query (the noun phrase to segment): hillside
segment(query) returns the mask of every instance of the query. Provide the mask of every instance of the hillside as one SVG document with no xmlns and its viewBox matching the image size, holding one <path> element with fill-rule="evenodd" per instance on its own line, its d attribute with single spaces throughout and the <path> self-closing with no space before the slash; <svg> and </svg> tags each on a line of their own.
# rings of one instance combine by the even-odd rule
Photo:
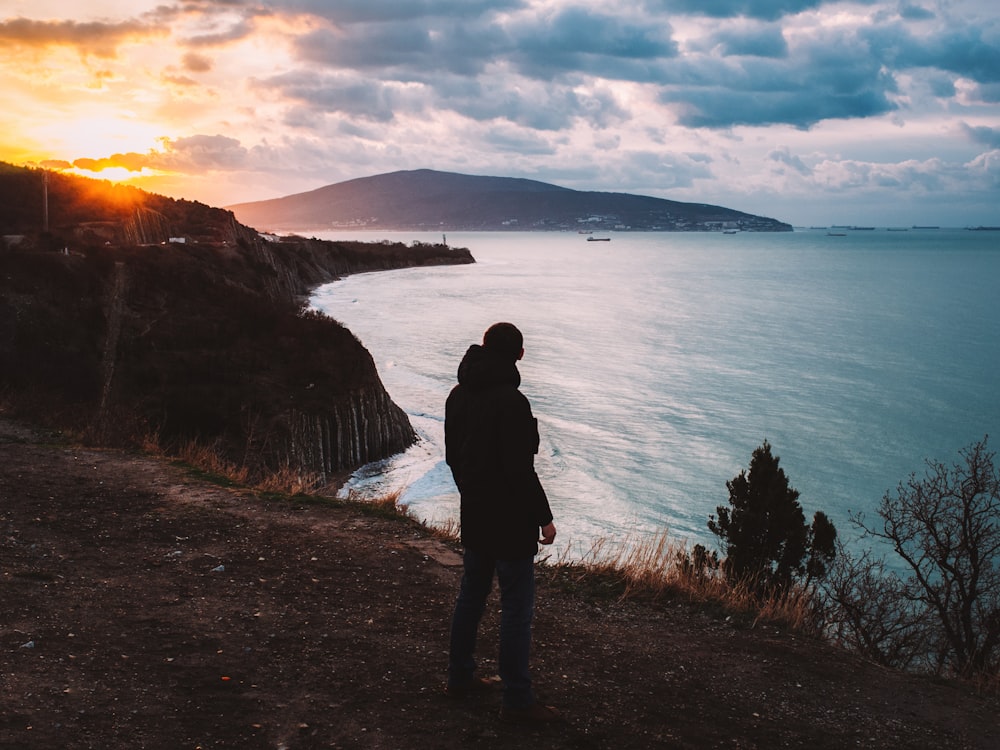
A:
<svg viewBox="0 0 1000 750">
<path fill-rule="evenodd" d="M 443 695 L 449 616 L 461 573 L 455 549 L 433 539 L 418 525 L 307 497 L 283 498 L 198 481 L 176 465 L 135 454 L 87 449 L 10 421 L 0 412 L 0 558 L 4 559 L 0 589 L 0 747 L 15 750 L 175 750 L 179 748 L 432 750 L 545 748 L 564 750 L 722 749 L 994 750 L 1000 742 L 997 699 L 976 696 L 968 686 L 899 673 L 767 624 L 710 612 L 670 594 L 646 601 L 617 599 L 615 589 L 571 570 L 540 567 L 532 659 L 537 692 L 561 711 L 566 721 L 535 732 L 498 721 L 499 694 L 457 703 Z M 480 647 L 483 674 L 496 674 L 498 611 L 495 598 L 485 616 Z"/>
<path fill-rule="evenodd" d="M 167 448 L 197 440 L 257 475 L 285 468 L 324 479 L 404 450 L 416 437 L 405 413 L 388 398 L 370 356 L 353 334 L 334 320 L 302 308 L 307 290 L 350 273 L 423 265 L 473 262 L 469 251 L 428 244 L 329 242 L 292 237 L 268 242 L 225 210 L 86 179 L 0 165 L 0 357 L 0 398 L 31 418 L 85 434 L 94 441 L 115 444 L 160 440 Z M 43 175 L 48 178 L 48 230 L 43 229 Z"/>
<path fill-rule="evenodd" d="M 306 192 L 275 199 L 228 206 L 242 223 L 267 231 L 358 229 L 443 231 L 532 231 L 547 230 L 718 231 L 724 227 L 752 231 L 792 231 L 790 224 L 721 207 L 619 193 L 577 191 L 527 179 L 465 175 L 424 169 L 398 172 L 346 181 Z"/>
</svg>

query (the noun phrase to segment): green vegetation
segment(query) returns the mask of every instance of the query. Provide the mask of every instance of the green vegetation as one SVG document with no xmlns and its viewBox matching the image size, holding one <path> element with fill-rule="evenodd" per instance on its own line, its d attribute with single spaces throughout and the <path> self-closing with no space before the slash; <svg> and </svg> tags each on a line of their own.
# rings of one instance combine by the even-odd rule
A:
<svg viewBox="0 0 1000 750">
<path fill-rule="evenodd" d="M 728 578 L 744 584 L 751 583 L 762 591 L 786 590 L 796 581 L 807 587 L 813 579 L 825 576 L 827 566 L 835 557 L 836 529 L 823 512 L 815 513 L 811 526 L 807 526 L 802 509 L 798 501 L 799 493 L 791 487 L 777 456 L 772 455 L 771 446 L 766 441 L 753 452 L 749 468 L 727 483 L 730 507 L 718 506 L 717 517 L 710 517 L 708 528 L 722 540 L 724 556 L 723 568 Z"/>
</svg>

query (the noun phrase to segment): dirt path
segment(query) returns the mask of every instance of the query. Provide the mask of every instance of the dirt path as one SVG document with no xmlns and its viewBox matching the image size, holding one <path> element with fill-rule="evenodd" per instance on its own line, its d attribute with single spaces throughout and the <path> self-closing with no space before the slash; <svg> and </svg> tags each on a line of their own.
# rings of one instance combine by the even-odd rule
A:
<svg viewBox="0 0 1000 750">
<path fill-rule="evenodd" d="M 71 446 L 0 417 L 0 749 L 13 748 L 468 748 L 777 748 L 995 748 L 1000 746 L 999 706 L 960 687 L 891 672 L 773 628 L 741 629 L 672 600 L 650 604 L 583 601 L 541 571 L 533 661 L 538 692 L 564 712 L 566 723 L 539 731 L 510 727 L 497 721 L 499 695 L 458 704 L 442 695 L 448 621 L 460 570 L 455 552 L 409 524 L 368 516 L 355 509 L 271 500 L 193 480 L 171 464 L 136 455 Z M 484 669 L 495 668 L 496 612 L 491 607 L 481 642 Z"/>
</svg>

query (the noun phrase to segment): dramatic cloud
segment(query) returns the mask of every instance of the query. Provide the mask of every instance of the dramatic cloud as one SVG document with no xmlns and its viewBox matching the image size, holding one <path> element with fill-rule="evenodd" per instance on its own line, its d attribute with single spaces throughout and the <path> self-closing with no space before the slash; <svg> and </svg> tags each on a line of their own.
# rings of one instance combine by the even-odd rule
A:
<svg viewBox="0 0 1000 750">
<path fill-rule="evenodd" d="M 578 8 L 569 8 L 549 18 L 534 18 L 511 25 L 511 56 L 521 73 L 535 77 L 548 78 L 555 74 L 586 73 L 607 78 L 627 80 L 646 80 L 644 64 L 676 56 L 678 48 L 671 38 L 671 27 L 663 21 L 649 25 L 621 20 L 621 15 L 600 13 Z"/>
<path fill-rule="evenodd" d="M 82 170 L 97 172 L 114 168 L 123 168 L 129 171 L 140 172 L 145 168 L 150 166 L 151 160 L 149 156 L 135 153 L 115 154 L 109 157 L 97 159 L 89 158 L 79 158 L 73 161 L 72 166 Z"/>
<path fill-rule="evenodd" d="M 828 0 L 649 0 L 649 6 L 667 13 L 682 13 L 692 15 L 704 15 L 717 18 L 745 17 L 773 21 L 788 15 L 792 15 L 833 3 Z M 872 4 L 873 0 L 857 0 L 862 4 Z"/>
<path fill-rule="evenodd" d="M 290 11 L 308 12 L 327 19 L 337 24 L 398 21 L 411 22 L 423 19 L 439 19 L 444 18 L 460 21 L 477 18 L 487 14 L 492 14 L 519 9 L 527 5 L 526 0 L 407 0 L 403 2 L 396 0 L 338 0 L 334 3 L 329 0 L 276 0 L 275 5 Z"/>
<path fill-rule="evenodd" d="M 150 26 L 144 23 L 132 20 L 116 23 L 61 21 L 37 21 L 24 18 L 15 18 L 0 22 L 0 43 L 12 47 L 26 47 L 73 46 L 84 52 L 103 57 L 114 56 L 119 45 L 128 40 L 165 34 L 166 30 Z"/>
<path fill-rule="evenodd" d="M 40 163 L 47 159 L 91 171 L 128 170 L 145 186 L 220 203 L 270 197 L 368 174 L 417 167 L 529 177 L 583 189 L 608 189 L 726 205 L 776 216 L 782 200 L 806 223 L 819 223 L 835 198 L 853 210 L 878 211 L 877 191 L 911 203 L 917 215 L 947 205 L 958 223 L 996 224 L 999 219 L 971 214 L 1000 205 L 995 169 L 1000 113 L 1000 13 L 992 0 L 625 0 L 612 7 L 593 0 L 133 0 L 95 0 L 71 11 L 53 0 L 38 0 L 37 16 L 0 20 L 0 82 L 8 105 L 0 111 L 0 158 Z"/>
<path fill-rule="evenodd" d="M 1000 82 L 1000 23 L 995 22 L 986 28 L 978 25 L 970 25 L 949 29 L 927 36 L 916 36 L 907 27 L 897 24 L 862 30 L 859 34 L 870 42 L 873 56 L 885 64 L 903 69 L 918 68 L 933 68 L 967 77 L 972 80 L 985 83 Z"/>
</svg>

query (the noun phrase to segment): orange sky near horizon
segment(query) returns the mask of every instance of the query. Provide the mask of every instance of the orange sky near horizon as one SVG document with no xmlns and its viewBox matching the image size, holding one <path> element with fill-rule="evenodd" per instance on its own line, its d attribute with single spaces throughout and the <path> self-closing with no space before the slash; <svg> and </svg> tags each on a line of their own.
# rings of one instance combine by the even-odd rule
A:
<svg viewBox="0 0 1000 750">
<path fill-rule="evenodd" d="M 131 183 L 146 190 L 221 205 L 278 197 L 357 177 L 420 168 L 536 179 L 576 189 L 623 192 L 722 205 L 795 223 L 1000 224 L 1000 13 L 990 0 L 930 0 L 905 8 L 892 0 L 722 0 L 706 9 L 693 0 L 625 0 L 611 12 L 598 3 L 569 0 L 431 0 L 415 5 L 387 0 L 220 2 L 212 0 L 95 0 L 71 5 L 62 0 L 0 0 L 0 160 Z"/>
</svg>

